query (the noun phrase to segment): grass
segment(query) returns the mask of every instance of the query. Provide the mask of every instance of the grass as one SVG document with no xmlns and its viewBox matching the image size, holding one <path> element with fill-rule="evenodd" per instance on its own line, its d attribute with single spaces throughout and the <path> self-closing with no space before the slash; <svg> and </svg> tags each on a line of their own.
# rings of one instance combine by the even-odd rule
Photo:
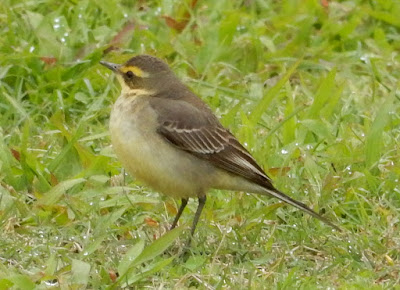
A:
<svg viewBox="0 0 400 290">
<path fill-rule="evenodd" d="M 116 288 L 128 286 L 155 288 L 233 288 L 374 289 L 399 288 L 400 130 L 399 92 L 400 4 L 396 1 L 294 1 L 173 1 L 53 1 L 19 1 L 3 0 L 0 9 L 0 202 L 0 289 L 87 288 Z M 276 201 L 243 193 L 214 191 L 210 193 L 189 253 L 181 256 L 197 203 L 191 201 L 181 220 L 181 227 L 167 233 L 179 203 L 150 190 L 124 174 L 110 146 L 107 124 L 111 105 L 120 91 L 107 70 L 97 63 L 102 59 L 120 63 L 139 53 L 153 54 L 166 60 L 180 77 L 214 109 L 224 123 L 252 153 L 273 179 L 278 188 L 309 205 L 342 227 L 343 233 L 335 232 L 318 221 Z"/>
</svg>

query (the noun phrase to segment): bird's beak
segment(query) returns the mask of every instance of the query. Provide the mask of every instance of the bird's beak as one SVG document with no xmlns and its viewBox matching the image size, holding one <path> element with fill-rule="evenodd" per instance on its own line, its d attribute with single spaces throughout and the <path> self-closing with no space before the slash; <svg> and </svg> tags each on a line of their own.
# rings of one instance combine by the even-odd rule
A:
<svg viewBox="0 0 400 290">
<path fill-rule="evenodd" d="M 113 63 L 104 61 L 100 61 L 100 65 L 101 64 L 111 70 L 117 73 L 119 72 L 120 65 L 118 64 Z"/>
</svg>

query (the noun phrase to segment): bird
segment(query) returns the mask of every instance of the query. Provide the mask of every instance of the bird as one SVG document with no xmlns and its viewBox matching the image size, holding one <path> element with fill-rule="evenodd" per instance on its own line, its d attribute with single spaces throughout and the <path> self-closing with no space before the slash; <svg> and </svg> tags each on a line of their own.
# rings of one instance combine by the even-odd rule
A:
<svg viewBox="0 0 400 290">
<path fill-rule="evenodd" d="M 234 136 L 229 130 L 224 127 L 208 105 L 177 77 L 166 62 L 154 56 L 141 54 L 131 58 L 123 64 L 117 64 L 105 61 L 99 61 L 102 65 L 114 72 L 121 86 L 121 93 L 115 102 L 111 111 L 109 127 L 112 146 L 123 167 L 138 180 L 154 190 L 174 198 L 181 199 L 181 204 L 170 229 L 175 228 L 190 198 L 198 198 L 198 206 L 191 226 L 190 240 L 193 236 L 207 198 L 207 193 L 212 189 L 229 190 L 253 193 L 276 198 L 305 212 L 337 230 L 342 231 L 337 225 L 314 211 L 305 204 L 292 198 L 274 187 L 272 181 L 248 151 Z"/>
</svg>

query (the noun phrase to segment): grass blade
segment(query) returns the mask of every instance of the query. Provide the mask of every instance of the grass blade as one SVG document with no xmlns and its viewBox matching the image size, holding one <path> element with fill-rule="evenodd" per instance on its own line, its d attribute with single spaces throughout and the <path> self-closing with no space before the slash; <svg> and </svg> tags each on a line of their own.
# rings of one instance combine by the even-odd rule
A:
<svg viewBox="0 0 400 290">
<path fill-rule="evenodd" d="M 279 92 L 285 84 L 301 62 L 302 60 L 303 59 L 299 59 L 285 74 L 277 83 L 277 84 L 268 91 L 257 105 L 254 110 L 250 116 L 250 120 L 252 123 L 254 125 L 259 122 L 263 113 L 265 112 L 273 99 L 277 96 Z"/>
</svg>

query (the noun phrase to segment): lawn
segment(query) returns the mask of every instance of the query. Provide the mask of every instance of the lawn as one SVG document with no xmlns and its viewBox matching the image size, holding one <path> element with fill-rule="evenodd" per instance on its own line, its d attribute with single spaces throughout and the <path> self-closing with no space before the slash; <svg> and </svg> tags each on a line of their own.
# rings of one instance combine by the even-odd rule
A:
<svg viewBox="0 0 400 290">
<path fill-rule="evenodd" d="M 54 0 L 24 1 L 3 0 L 0 9 L 0 289 L 94 289 L 130 287 L 144 288 L 259 289 L 400 289 L 400 90 L 400 3 L 395 0 L 348 1 L 310 0 L 275 1 L 271 0 L 101 1 L 58 1 Z M 273 180 L 277 188 L 308 205 L 341 227 L 343 231 L 338 233 L 314 218 L 276 200 L 242 192 L 211 191 L 190 248 L 184 248 L 198 201 L 190 200 L 177 229 L 167 232 L 181 202 L 156 193 L 125 174 L 110 145 L 108 123 L 111 106 L 121 90 L 112 74 L 99 64 L 100 60 L 122 63 L 131 57 L 143 53 L 158 56 L 167 62 L 178 76 L 211 107 L 221 120 L 248 149 Z"/>
</svg>

